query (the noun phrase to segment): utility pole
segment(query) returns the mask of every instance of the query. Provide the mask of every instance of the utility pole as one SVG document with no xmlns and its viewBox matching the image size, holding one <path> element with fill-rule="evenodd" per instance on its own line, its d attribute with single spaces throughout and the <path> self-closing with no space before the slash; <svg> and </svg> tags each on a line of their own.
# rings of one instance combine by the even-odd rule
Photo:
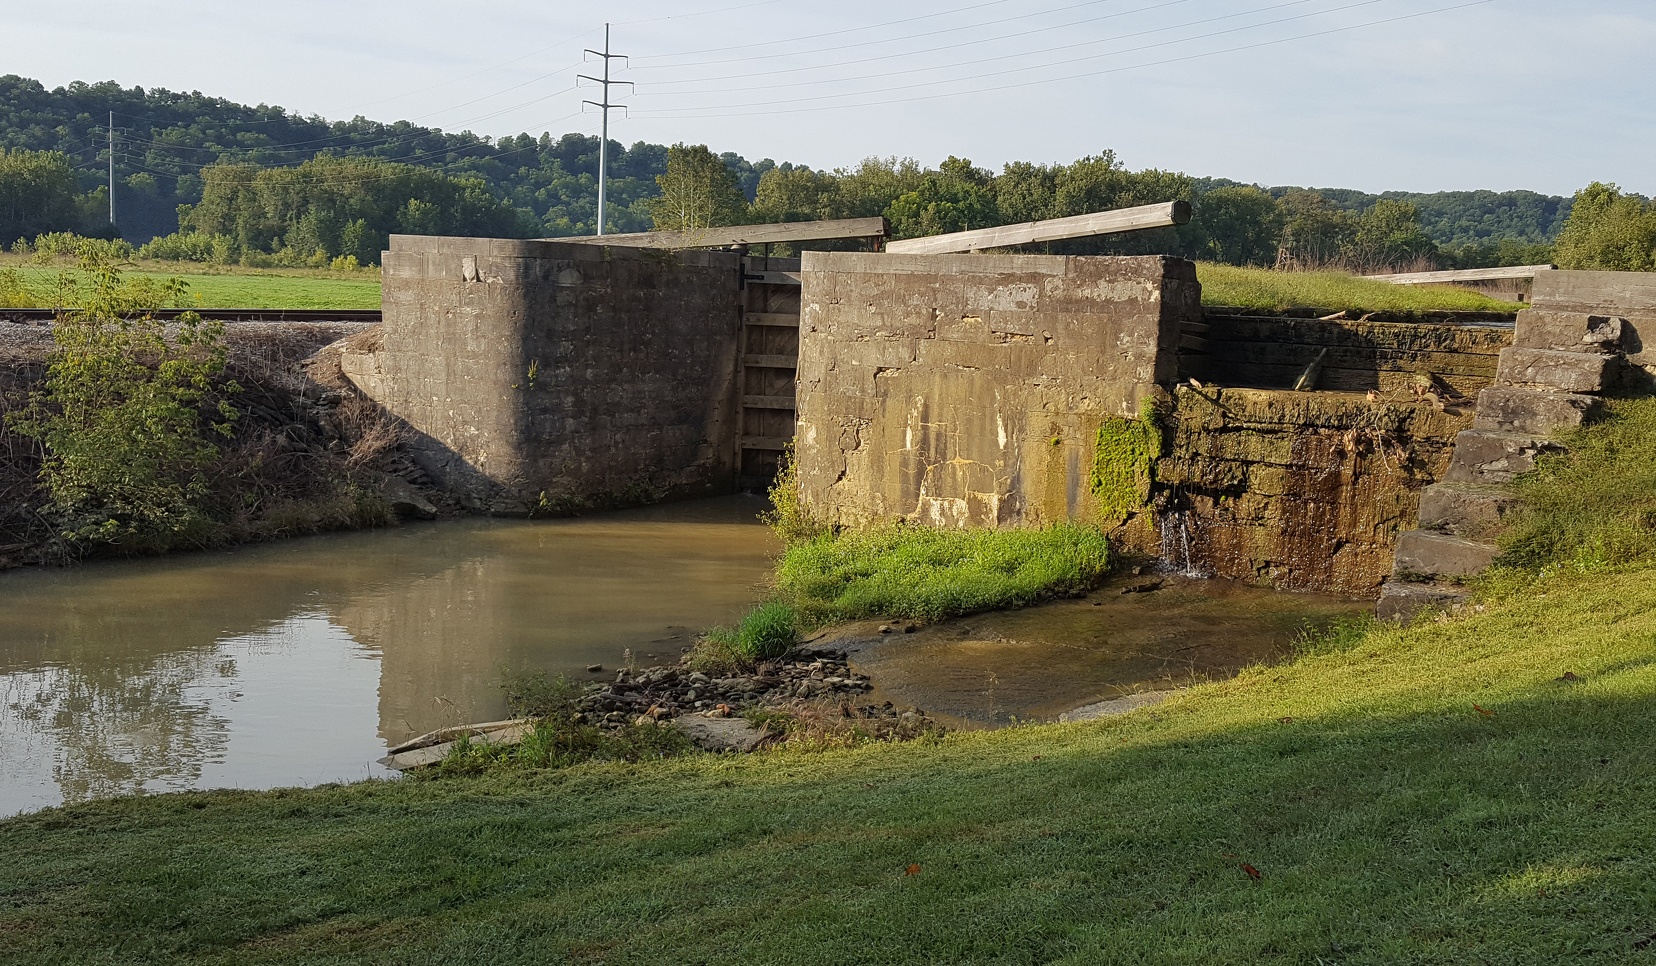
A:
<svg viewBox="0 0 1656 966">
<path fill-rule="evenodd" d="M 112 110 L 109 114 L 109 171 L 108 175 L 109 211 L 109 223 L 112 229 L 116 226 L 115 177 L 116 133 L 114 121 L 114 114 Z"/>
<path fill-rule="evenodd" d="M 597 229 L 595 233 L 602 236 L 605 232 L 607 176 L 607 137 L 608 111 L 613 108 L 625 109 L 625 105 L 613 104 L 610 99 L 610 86 L 622 84 L 633 87 L 633 83 L 626 81 L 614 81 L 610 79 L 610 62 L 614 59 L 628 60 L 625 56 L 610 53 L 610 23 L 605 24 L 605 43 L 603 52 L 587 49 L 583 53 L 601 57 L 603 61 L 603 74 L 602 78 L 581 74 L 577 78 L 589 80 L 602 85 L 603 93 L 601 102 L 588 100 L 583 100 L 583 107 L 588 104 L 599 107 L 602 112 L 598 188 Z"/>
</svg>

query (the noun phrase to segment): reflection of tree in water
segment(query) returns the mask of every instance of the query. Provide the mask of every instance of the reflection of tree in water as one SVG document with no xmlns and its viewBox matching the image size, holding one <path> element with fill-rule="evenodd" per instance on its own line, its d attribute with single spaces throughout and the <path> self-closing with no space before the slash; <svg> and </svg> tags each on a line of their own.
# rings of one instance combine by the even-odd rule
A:
<svg viewBox="0 0 1656 966">
<path fill-rule="evenodd" d="M 229 739 L 227 720 L 211 712 L 208 696 L 199 692 L 201 684 L 212 676 L 233 677 L 236 665 L 217 649 L 159 655 L 139 666 L 112 663 L 53 667 L 4 676 L 4 705 L 17 730 L 35 734 L 57 757 L 52 773 L 66 803 L 140 791 L 189 787 L 199 779 L 205 763 L 222 759 Z"/>
</svg>

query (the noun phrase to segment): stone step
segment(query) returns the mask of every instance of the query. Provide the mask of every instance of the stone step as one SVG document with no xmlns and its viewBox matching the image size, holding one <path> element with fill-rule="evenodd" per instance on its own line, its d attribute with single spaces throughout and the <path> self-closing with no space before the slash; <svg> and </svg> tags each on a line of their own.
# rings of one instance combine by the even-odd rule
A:
<svg viewBox="0 0 1656 966">
<path fill-rule="evenodd" d="M 1623 337 L 1625 319 L 1609 315 L 1530 308 L 1517 313 L 1513 345 L 1526 348 L 1578 352 L 1612 352 L 1619 346 Z"/>
<path fill-rule="evenodd" d="M 1524 386 L 1554 389 L 1574 393 L 1596 393 L 1614 386 L 1620 373 L 1621 357 L 1617 355 L 1591 352 L 1572 352 L 1514 346 L 1501 350 L 1495 384 L 1503 386 Z"/>
<path fill-rule="evenodd" d="M 1457 437 L 1451 465 L 1442 481 L 1454 483 L 1503 484 L 1511 482 L 1516 476 L 1533 469 L 1536 457 L 1541 453 L 1558 449 L 1557 445 L 1535 435 L 1472 429 L 1461 432 Z"/>
<path fill-rule="evenodd" d="M 1429 608 L 1447 610 L 1464 601 L 1470 595 L 1464 588 L 1434 583 L 1410 583 L 1393 580 L 1385 584 L 1376 606 L 1376 614 L 1380 619 L 1409 623 L 1421 612 Z"/>
<path fill-rule="evenodd" d="M 1492 538 L 1502 530 L 1504 517 L 1517 501 L 1510 489 L 1497 485 L 1441 482 L 1427 487 L 1421 494 L 1419 514 L 1420 526 L 1422 530 L 1449 534 L 1473 540 Z"/>
<path fill-rule="evenodd" d="M 1420 575 L 1431 577 L 1465 577 L 1480 573 L 1488 567 L 1499 551 L 1493 543 L 1471 540 L 1460 537 L 1421 530 L 1413 530 L 1400 533 L 1394 563 L 1394 577 L 1402 577 Z"/>
<path fill-rule="evenodd" d="M 1580 426 L 1599 403 L 1593 396 L 1542 389 L 1492 386 L 1480 392 L 1477 403 L 1477 417 L 1471 428 L 1478 430 L 1543 435 Z"/>
</svg>

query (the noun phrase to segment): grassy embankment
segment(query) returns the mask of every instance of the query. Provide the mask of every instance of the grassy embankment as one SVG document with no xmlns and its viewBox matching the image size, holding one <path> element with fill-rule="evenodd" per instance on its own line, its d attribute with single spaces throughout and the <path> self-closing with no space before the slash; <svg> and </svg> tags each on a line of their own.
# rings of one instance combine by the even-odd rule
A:
<svg viewBox="0 0 1656 966">
<path fill-rule="evenodd" d="M 1536 515 L 1516 530 L 1511 549 L 1528 567 L 1495 581 L 1483 608 L 1411 628 L 1355 627 L 1311 645 L 1294 662 L 1195 688 L 1156 709 L 1108 721 L 949 736 L 941 742 L 565 769 L 277 792 L 170 795 L 70 807 L 0 823 L 0 957 L 9 962 L 876 963 L 1467 963 L 1648 962 L 1656 947 L 1656 555 L 1656 400 L 1624 404 L 1526 487 Z M 1585 503 L 1565 496 L 1606 478 L 1621 482 Z"/>
<path fill-rule="evenodd" d="M 1493 300 L 1471 290 L 1448 286 L 1404 287 L 1327 272 L 1280 272 L 1203 263 L 1198 266 L 1205 304 L 1268 311 L 1307 306 L 1361 312 L 1484 311 L 1515 311 L 1522 306 Z M 353 273 L 300 270 L 215 269 L 150 262 L 140 266 L 128 274 L 185 278 L 191 301 L 203 307 L 377 309 L 381 303 L 379 274 L 369 271 Z M 23 273 L 39 304 L 45 304 L 56 269 L 36 266 L 19 259 L 0 259 L 0 270 L 15 269 Z"/>
</svg>

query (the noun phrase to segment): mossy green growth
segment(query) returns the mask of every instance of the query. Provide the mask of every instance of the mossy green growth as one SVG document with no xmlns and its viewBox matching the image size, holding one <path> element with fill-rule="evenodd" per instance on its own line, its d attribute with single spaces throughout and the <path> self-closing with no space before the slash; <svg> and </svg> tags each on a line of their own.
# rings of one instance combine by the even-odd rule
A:
<svg viewBox="0 0 1656 966">
<path fill-rule="evenodd" d="M 1103 521 L 1110 525 L 1117 525 L 1148 504 L 1152 492 L 1155 461 L 1163 454 L 1163 437 L 1160 413 L 1152 400 L 1146 398 L 1137 419 L 1109 418 L 1099 428 L 1090 486 Z"/>
</svg>

